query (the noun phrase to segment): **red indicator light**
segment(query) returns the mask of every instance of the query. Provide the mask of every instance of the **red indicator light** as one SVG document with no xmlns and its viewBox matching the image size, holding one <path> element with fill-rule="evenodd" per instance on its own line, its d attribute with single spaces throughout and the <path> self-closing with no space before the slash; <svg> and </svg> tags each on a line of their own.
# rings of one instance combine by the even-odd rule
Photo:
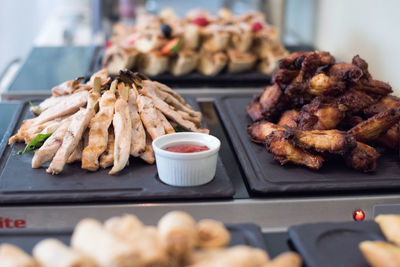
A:
<svg viewBox="0 0 400 267">
<path fill-rule="evenodd" d="M 365 213 L 361 210 L 357 210 L 353 212 L 353 219 L 356 221 L 363 221 L 365 218 Z"/>
</svg>

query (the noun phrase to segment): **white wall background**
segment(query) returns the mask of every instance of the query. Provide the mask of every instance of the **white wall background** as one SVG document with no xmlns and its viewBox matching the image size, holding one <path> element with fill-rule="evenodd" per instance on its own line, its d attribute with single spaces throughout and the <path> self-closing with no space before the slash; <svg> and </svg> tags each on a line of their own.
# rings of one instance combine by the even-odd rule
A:
<svg viewBox="0 0 400 267">
<path fill-rule="evenodd" d="M 339 60 L 344 61 L 350 61 L 354 55 L 358 54 L 368 62 L 370 67 L 370 71 L 374 78 L 382 80 L 390 83 L 397 95 L 400 95 L 400 1 L 396 0 L 319 0 L 316 11 L 315 44 L 318 49 L 329 51 Z"/>
</svg>

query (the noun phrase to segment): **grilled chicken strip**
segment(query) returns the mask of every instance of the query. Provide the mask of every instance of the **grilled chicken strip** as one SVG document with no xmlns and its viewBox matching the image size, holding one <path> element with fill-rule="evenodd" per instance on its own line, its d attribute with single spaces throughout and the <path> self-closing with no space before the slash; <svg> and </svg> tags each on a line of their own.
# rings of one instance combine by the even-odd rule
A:
<svg viewBox="0 0 400 267">
<path fill-rule="evenodd" d="M 376 162 L 380 155 L 379 154 L 374 148 L 366 144 L 359 142 L 357 142 L 357 146 L 350 153 L 345 156 L 346 163 L 349 167 L 360 171 L 367 172 L 372 172 L 376 170 Z"/>
<path fill-rule="evenodd" d="M 88 146 L 86 146 L 82 153 L 82 168 L 91 171 L 96 171 L 99 167 L 99 158 L 104 152 L 107 148 L 108 134 L 108 128 L 110 127 L 113 117 L 114 111 L 114 107 L 116 100 L 115 91 L 116 81 L 114 81 L 111 89 L 104 92 L 99 102 L 99 110 L 97 114 L 90 120 L 89 127 L 89 133 Z"/>
<path fill-rule="evenodd" d="M 115 137 L 114 132 L 112 127 L 110 127 L 108 133 L 109 131 L 108 137 L 107 148 L 105 152 L 100 156 L 100 167 L 104 168 L 104 169 L 113 165 L 114 159 L 114 147 Z"/>
<path fill-rule="evenodd" d="M 82 151 L 84 148 L 84 141 L 82 138 L 78 143 L 78 144 L 75 149 L 69 157 L 66 163 L 69 164 L 76 162 L 78 162 L 82 160 Z M 87 132 L 86 130 L 85 134 Z"/>
<path fill-rule="evenodd" d="M 375 140 L 381 135 L 394 125 L 400 120 L 400 109 L 388 109 L 388 110 L 381 112 L 366 120 L 358 124 L 348 131 L 349 133 L 354 135 L 357 141 L 363 142 L 367 142 Z"/>
<path fill-rule="evenodd" d="M 164 128 L 164 129 L 167 135 L 168 134 L 173 133 L 175 132 L 174 128 L 164 115 L 158 110 L 157 111 L 157 115 L 160 119 Z"/>
<path fill-rule="evenodd" d="M 152 99 L 144 95 L 140 94 L 138 95 L 137 96 L 137 103 L 140 116 L 141 119 L 147 131 L 150 135 L 153 140 L 160 136 L 165 135 L 165 131 L 161 120 L 158 116 L 157 110 L 154 104 Z"/>
<path fill-rule="evenodd" d="M 128 163 L 130 154 L 131 140 L 131 133 L 132 129 L 129 108 L 127 100 L 128 96 L 124 97 L 120 95 L 120 96 L 115 103 L 115 113 L 113 119 L 113 124 L 115 136 L 114 153 L 114 164 L 112 168 L 109 173 L 110 175 L 115 174 L 122 170 Z M 119 90 L 122 86 L 126 88 L 122 89 L 127 91 L 129 89 L 122 83 L 119 84 Z"/>
<path fill-rule="evenodd" d="M 151 138 L 149 134 L 147 134 L 146 137 L 146 143 L 145 150 L 140 156 L 142 160 L 143 160 L 149 164 L 154 164 L 155 160 L 155 157 L 154 152 L 152 146 L 152 142 Z"/>
<path fill-rule="evenodd" d="M 161 90 L 159 90 L 158 83 L 148 80 L 144 80 L 142 83 L 144 87 L 148 88 L 152 88 L 151 90 L 162 100 L 166 102 L 168 104 L 174 107 L 179 110 L 183 111 L 187 113 L 192 117 L 201 119 L 201 113 L 193 110 L 192 107 L 186 105 L 184 101 L 183 104 L 181 101 L 177 99 L 173 96 L 168 93 L 164 92 Z"/>
<path fill-rule="evenodd" d="M 308 131 L 292 130 L 288 131 L 287 137 L 291 141 L 293 145 L 305 149 L 310 149 L 319 152 L 328 152 L 343 155 L 355 148 L 357 144 L 355 138 L 350 134 L 346 132 L 334 129 L 332 130 L 316 130 Z"/>
<path fill-rule="evenodd" d="M 73 118 L 77 116 L 81 116 L 83 111 L 78 111 L 77 113 L 71 116 L 64 121 L 60 126 L 43 144 L 38 151 L 36 151 L 32 159 L 32 168 L 38 168 L 45 163 L 51 160 L 54 156 L 60 147 L 63 141 L 64 136 Z"/>
<path fill-rule="evenodd" d="M 63 169 L 67 160 L 78 144 L 78 143 L 87 127 L 89 123 L 91 118 L 95 115 L 95 110 L 94 108 L 100 96 L 99 92 L 94 92 L 89 95 L 89 98 L 87 108 L 83 110 L 81 116 L 77 117 L 74 117 L 65 135 L 61 146 L 54 157 L 47 171 L 47 172 L 52 174 L 56 174 L 60 173 Z"/>
<path fill-rule="evenodd" d="M 254 123 L 248 127 L 247 131 L 250 136 L 252 141 L 259 143 L 265 143 L 267 137 L 273 132 L 277 130 L 282 130 L 282 131 L 286 130 L 282 127 L 273 123 L 266 121 L 261 121 Z"/>
<path fill-rule="evenodd" d="M 14 142 L 23 141 L 28 130 L 30 128 L 34 126 L 39 125 L 48 121 L 74 113 L 79 110 L 79 108 L 85 105 L 87 101 L 89 93 L 86 91 L 81 91 L 74 94 L 69 98 L 64 99 L 56 105 L 48 109 L 41 113 L 38 117 L 26 120 L 23 123 L 18 131 L 18 133 L 9 139 L 9 144 Z"/>
<path fill-rule="evenodd" d="M 139 156 L 145 151 L 146 145 L 146 135 L 140 116 L 138 112 L 138 108 L 136 99 L 137 99 L 136 93 L 134 89 L 129 89 L 129 98 L 128 103 L 131 122 L 132 129 L 131 132 L 131 141 L 130 154 L 135 157 Z"/>
<path fill-rule="evenodd" d="M 80 84 L 84 79 L 83 77 L 79 77 L 79 78 L 61 83 L 61 84 L 54 87 L 51 89 L 53 97 L 58 97 L 60 96 L 72 94 L 73 92 L 79 88 L 80 88 Z M 90 86 L 81 85 L 88 90 L 90 89 Z"/>
<path fill-rule="evenodd" d="M 99 77 L 101 80 L 101 84 L 104 85 L 109 79 L 108 74 L 108 70 L 105 68 L 97 72 L 92 75 L 90 79 L 87 83 L 89 85 L 93 87 L 94 85 L 94 81 L 96 77 Z"/>
<path fill-rule="evenodd" d="M 47 134 L 55 132 L 55 131 L 65 120 L 64 116 L 63 118 L 58 118 L 54 120 L 43 123 L 43 124 L 32 127 L 27 131 L 24 139 L 26 144 L 27 144 L 35 138 L 39 133 L 42 134 Z"/>
<path fill-rule="evenodd" d="M 154 103 L 155 107 L 161 111 L 165 116 L 174 121 L 184 128 L 191 131 L 196 132 L 202 132 L 207 133 L 210 132 L 206 129 L 197 128 L 197 127 L 193 122 L 183 119 L 182 115 L 177 112 L 171 108 L 168 104 L 158 97 L 154 90 L 154 88 L 150 87 L 143 86 L 140 92 L 145 94 L 150 97 Z"/>
<path fill-rule="evenodd" d="M 268 151 L 274 155 L 274 159 L 279 162 L 283 165 L 289 162 L 299 165 L 304 165 L 312 169 L 317 170 L 321 168 L 323 163 L 323 159 L 321 156 L 312 154 L 294 146 L 285 138 L 285 131 L 278 130 L 273 132 L 268 136 L 266 140 L 267 146 Z"/>
<path fill-rule="evenodd" d="M 185 102 L 184 98 L 172 89 L 166 85 L 158 82 L 156 81 L 152 81 L 159 90 L 169 94 L 174 98 L 176 99 L 183 104 L 185 104 Z M 189 107 L 190 109 L 190 106 Z"/>
</svg>

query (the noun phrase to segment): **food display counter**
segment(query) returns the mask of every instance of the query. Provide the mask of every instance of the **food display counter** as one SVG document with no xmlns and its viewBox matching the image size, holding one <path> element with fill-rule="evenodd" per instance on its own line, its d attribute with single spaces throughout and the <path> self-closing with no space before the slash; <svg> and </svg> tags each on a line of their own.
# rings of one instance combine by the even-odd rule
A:
<svg viewBox="0 0 400 267">
<path fill-rule="evenodd" d="M 13 79 L 1 94 L 0 113 L 0 240 L 18 246 L 36 259 L 52 262 L 45 254 L 52 249 L 67 252 L 84 261 L 86 256 L 95 257 L 98 265 L 107 266 L 114 262 L 132 260 L 130 252 L 144 262 L 154 256 L 155 262 L 137 266 L 170 266 L 168 260 L 183 266 L 228 266 L 237 255 L 260 260 L 263 264 L 247 266 L 302 266 L 354 266 L 368 266 L 367 262 L 380 262 L 387 258 L 400 261 L 400 217 L 392 214 L 400 214 L 399 150 L 400 102 L 389 83 L 374 79 L 365 60 L 356 54 L 350 63 L 341 62 L 328 52 L 317 51 L 309 45 L 282 46 L 274 28 L 269 26 L 261 12 L 250 12 L 245 16 L 234 16 L 229 10 L 223 9 L 215 17 L 205 11 L 196 11 L 180 22 L 170 10 L 157 16 L 145 15 L 137 28 L 114 24 L 114 34 L 104 45 L 80 46 L 34 47 Z M 37 243 L 44 238 L 55 238 L 62 242 L 51 240 L 41 256 Z M 7 246 L 0 245 L 0 258 L 5 257 Z M 195 151 L 175 151 L 182 149 L 204 149 Z M 212 173 L 204 182 L 204 173 Z M 150 28 L 145 22 L 154 23 Z"/>
</svg>

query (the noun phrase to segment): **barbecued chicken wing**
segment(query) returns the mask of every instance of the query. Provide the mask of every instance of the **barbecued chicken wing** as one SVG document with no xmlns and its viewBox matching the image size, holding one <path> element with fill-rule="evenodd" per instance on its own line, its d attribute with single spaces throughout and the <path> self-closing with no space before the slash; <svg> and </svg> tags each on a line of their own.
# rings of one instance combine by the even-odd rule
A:
<svg viewBox="0 0 400 267">
<path fill-rule="evenodd" d="M 295 110 L 286 110 L 282 115 L 278 123 L 279 126 L 291 128 L 297 128 L 298 124 L 299 115 L 300 115 L 299 111 Z"/>
<path fill-rule="evenodd" d="M 354 135 L 357 141 L 363 142 L 367 142 L 375 140 L 400 120 L 400 109 L 388 109 L 388 110 L 381 112 L 366 120 L 358 124 L 348 131 L 350 134 Z"/>
<path fill-rule="evenodd" d="M 350 134 L 346 132 L 334 129 L 332 130 L 314 130 L 310 131 L 292 130 L 288 131 L 287 136 L 294 146 L 302 148 L 312 150 L 318 152 L 326 152 L 343 155 L 357 146 L 355 138 Z"/>
<path fill-rule="evenodd" d="M 378 143 L 383 145 L 387 147 L 392 149 L 399 150 L 400 142 L 400 123 L 397 123 L 397 124 L 393 126 L 385 133 L 380 136 L 377 141 L 378 141 Z"/>
<path fill-rule="evenodd" d="M 355 89 L 382 96 L 382 95 L 386 95 L 392 92 L 392 90 L 391 86 L 387 83 L 373 79 L 368 70 L 368 63 L 357 55 L 353 58 L 352 63 L 361 69 L 363 73 L 363 75 L 360 79 L 353 87 Z"/>
<path fill-rule="evenodd" d="M 396 108 L 400 108 L 400 98 L 392 95 L 388 95 L 388 96 L 383 97 L 380 101 L 372 105 L 371 105 L 364 109 L 364 114 L 369 117 L 379 113 L 387 110 L 391 108 L 396 109 Z"/>
<path fill-rule="evenodd" d="M 366 144 L 359 142 L 357 142 L 357 146 L 349 153 L 345 156 L 346 164 L 350 167 L 357 170 L 365 172 L 372 172 L 376 170 L 376 162 L 380 155 L 379 154 L 374 148 Z"/>
<path fill-rule="evenodd" d="M 284 130 L 284 128 L 280 126 L 270 122 L 266 121 L 261 121 L 254 123 L 248 127 L 247 131 L 250 136 L 252 141 L 259 143 L 265 143 L 266 139 L 273 131 L 280 130 Z"/>
<path fill-rule="evenodd" d="M 268 151 L 274 155 L 274 159 L 279 162 L 283 165 L 289 162 L 299 165 L 304 165 L 312 169 L 317 170 L 321 168 L 323 163 L 323 159 L 321 156 L 312 154 L 294 146 L 285 138 L 285 131 L 278 130 L 273 132 L 268 136 L 266 140 L 267 146 Z"/>
<path fill-rule="evenodd" d="M 327 97 L 316 97 L 311 103 L 303 106 L 300 112 L 299 117 L 299 129 L 306 130 L 325 130 L 334 129 L 341 121 L 344 117 L 345 113 L 341 110 L 335 98 Z"/>
<path fill-rule="evenodd" d="M 375 103 L 376 99 L 375 99 L 366 93 L 358 90 L 351 89 L 338 98 L 338 102 L 341 107 L 342 110 L 346 111 L 347 114 L 356 114 L 360 112 L 367 107 Z"/>
</svg>

